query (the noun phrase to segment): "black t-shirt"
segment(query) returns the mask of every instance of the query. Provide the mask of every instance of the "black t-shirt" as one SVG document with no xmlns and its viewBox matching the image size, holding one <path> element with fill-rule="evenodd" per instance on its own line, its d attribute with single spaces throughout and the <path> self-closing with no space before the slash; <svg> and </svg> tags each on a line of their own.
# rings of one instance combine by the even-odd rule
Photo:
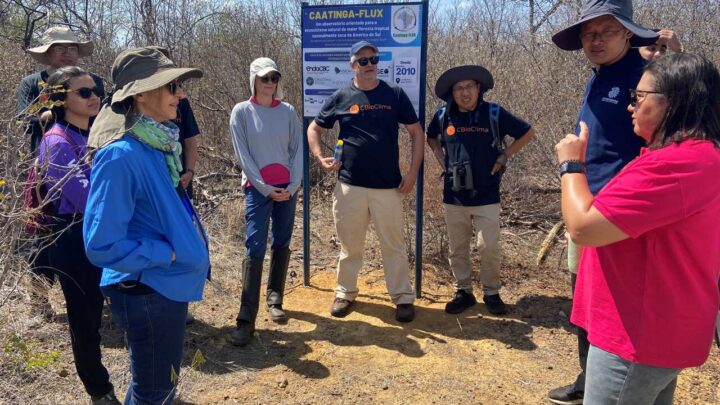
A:
<svg viewBox="0 0 720 405">
<path fill-rule="evenodd" d="M 181 158 L 184 168 L 186 164 L 185 157 L 185 146 L 184 141 L 189 138 L 199 135 L 200 133 L 196 120 L 188 99 L 183 97 L 178 104 L 177 112 L 177 116 L 174 122 L 179 127 L 179 140 L 183 146 L 183 150 Z"/>
<path fill-rule="evenodd" d="M 446 174 L 444 178 L 443 202 L 447 204 L 466 206 L 476 206 L 500 203 L 500 187 L 501 173 L 490 174 L 498 156 L 498 151 L 493 145 L 493 136 L 490 124 L 489 109 L 489 103 L 481 102 L 472 112 L 460 112 L 454 107 L 449 118 L 455 128 L 454 135 L 450 136 L 444 130 L 441 120 L 445 107 L 439 109 L 434 116 L 427 130 L 427 136 L 434 139 L 439 137 L 441 145 L 445 152 L 445 160 Z M 530 125 L 501 107 L 499 108 L 498 125 L 500 133 L 503 137 L 508 135 L 516 139 L 520 138 L 530 129 Z M 472 168 L 472 177 L 475 194 L 468 190 L 463 190 L 456 192 L 452 190 L 452 181 L 451 166 L 468 160 Z"/>
<path fill-rule="evenodd" d="M 340 124 L 339 138 L 344 141 L 341 167 L 339 171 L 339 182 L 369 188 L 386 189 L 398 187 L 402 178 L 399 165 L 398 124 L 413 124 L 419 122 L 416 113 L 406 93 L 399 87 L 390 85 L 381 80 L 373 90 L 363 91 L 351 84 L 338 90 L 326 100 L 321 111 L 314 121 L 320 126 L 327 129 L 332 128 L 337 120 Z"/>
</svg>

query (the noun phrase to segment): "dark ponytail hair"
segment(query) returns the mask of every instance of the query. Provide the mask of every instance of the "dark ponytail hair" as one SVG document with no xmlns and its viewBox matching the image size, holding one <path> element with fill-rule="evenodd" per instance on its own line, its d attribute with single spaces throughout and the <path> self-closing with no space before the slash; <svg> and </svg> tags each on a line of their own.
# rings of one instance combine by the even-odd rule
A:
<svg viewBox="0 0 720 405">
<path fill-rule="evenodd" d="M 708 140 L 713 142 L 720 148 L 720 74 L 715 66 L 703 56 L 684 53 L 679 53 L 658 58 L 652 62 L 645 68 L 645 72 L 652 74 L 656 81 L 656 90 L 664 95 L 667 101 L 667 109 L 663 119 L 655 130 L 649 148 L 658 148 L 689 139 Z"/>
<path fill-rule="evenodd" d="M 61 90 L 68 90 L 70 87 L 70 82 L 79 77 L 90 75 L 86 70 L 76 66 L 66 66 L 58 69 L 50 75 L 47 81 L 47 86 L 45 91 L 48 95 L 48 99 L 51 101 L 64 101 L 66 98 L 66 92 Z M 63 120 L 65 115 L 65 110 L 64 106 L 55 106 L 51 108 L 56 120 Z"/>
</svg>

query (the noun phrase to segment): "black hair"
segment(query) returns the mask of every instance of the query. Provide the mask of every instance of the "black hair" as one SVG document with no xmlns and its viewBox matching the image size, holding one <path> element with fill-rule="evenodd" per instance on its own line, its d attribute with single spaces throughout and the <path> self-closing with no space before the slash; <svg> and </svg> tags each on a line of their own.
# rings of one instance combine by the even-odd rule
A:
<svg viewBox="0 0 720 405">
<path fill-rule="evenodd" d="M 70 82 L 75 79 L 83 76 L 90 75 L 90 73 L 80 67 L 74 66 L 66 66 L 58 69 L 49 76 L 47 81 L 47 85 L 44 91 L 49 95 L 48 99 L 51 101 L 64 101 L 66 98 L 66 92 L 62 90 L 68 90 L 70 87 Z M 65 112 L 64 105 L 50 107 L 56 120 L 64 120 Z"/>
<path fill-rule="evenodd" d="M 645 72 L 650 74 L 655 78 L 657 86 L 656 90 L 664 95 L 667 101 L 667 108 L 663 119 L 654 131 L 649 147 L 658 148 L 690 139 L 708 140 L 714 142 L 716 146 L 720 147 L 720 74 L 712 62 L 702 56 L 684 53 L 679 53 L 658 58 L 647 65 Z"/>
</svg>

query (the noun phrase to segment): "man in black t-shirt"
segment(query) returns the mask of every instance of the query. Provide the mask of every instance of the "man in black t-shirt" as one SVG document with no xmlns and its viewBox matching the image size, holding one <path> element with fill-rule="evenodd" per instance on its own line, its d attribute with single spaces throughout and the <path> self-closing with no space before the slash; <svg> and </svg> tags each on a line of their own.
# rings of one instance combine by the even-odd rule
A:
<svg viewBox="0 0 720 405">
<path fill-rule="evenodd" d="M 174 121 L 180 130 L 179 135 L 179 140 L 182 145 L 182 153 L 181 158 L 183 166 L 183 172 L 180 178 L 180 183 L 187 192 L 189 197 L 192 199 L 193 195 L 192 181 L 194 177 L 196 165 L 198 157 L 198 139 L 197 137 L 200 133 L 195 117 L 189 102 L 188 98 L 182 98 L 179 103 L 177 110 L 177 116 Z"/>
<path fill-rule="evenodd" d="M 534 131 L 529 124 L 513 115 L 498 105 L 484 102 L 482 95 L 494 85 L 492 75 L 484 67 L 473 65 L 454 67 L 443 73 L 436 83 L 435 92 L 438 97 L 446 101 L 446 106 L 438 110 L 427 129 L 427 142 L 443 170 L 444 188 L 443 197 L 450 248 L 449 259 L 455 280 L 456 293 L 453 300 L 446 305 L 445 311 L 452 314 L 460 313 L 477 303 L 472 291 L 472 269 L 470 255 L 470 243 L 475 225 L 477 244 L 481 252 L 481 268 L 480 275 L 483 286 L 484 301 L 489 312 L 493 314 L 505 314 L 506 307 L 499 294 L 501 254 L 499 246 L 500 222 L 500 181 L 509 157 L 518 152 L 534 136 Z M 507 135 L 514 138 L 513 142 L 505 149 L 503 138 Z"/>
<path fill-rule="evenodd" d="M 343 317 L 348 314 L 351 304 L 358 295 L 357 278 L 362 265 L 366 232 L 371 218 L 380 241 L 387 288 L 392 300 L 397 306 L 396 318 L 400 323 L 414 320 L 414 296 L 409 278 L 409 267 L 403 234 L 403 195 L 411 191 L 417 178 L 424 151 L 422 128 L 410 100 L 401 88 L 386 83 L 377 79 L 378 48 L 363 40 L 351 46 L 350 65 L 354 72 L 353 83 L 339 89 L 326 100 L 321 111 L 308 128 L 309 149 L 324 169 L 338 171 L 338 181 L 334 191 L 333 213 L 341 249 L 338 264 L 336 294 L 331 311 L 332 316 Z M 343 141 L 340 161 L 324 156 L 321 144 L 321 137 L 325 130 L 333 127 L 336 121 L 340 124 L 339 140 Z M 402 176 L 399 165 L 399 150 L 398 124 L 403 124 L 409 133 L 412 155 L 409 172 Z"/>
</svg>

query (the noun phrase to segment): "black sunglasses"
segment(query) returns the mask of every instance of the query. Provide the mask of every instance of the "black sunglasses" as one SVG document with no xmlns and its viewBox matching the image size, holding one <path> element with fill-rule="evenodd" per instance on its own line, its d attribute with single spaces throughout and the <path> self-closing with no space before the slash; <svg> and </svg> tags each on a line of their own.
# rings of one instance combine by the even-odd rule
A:
<svg viewBox="0 0 720 405">
<path fill-rule="evenodd" d="M 379 61 L 379 56 L 375 55 L 376 56 L 368 57 L 370 58 L 366 57 L 356 59 L 356 62 L 361 66 L 365 66 L 369 63 L 373 65 L 377 65 Z"/>
<path fill-rule="evenodd" d="M 280 80 L 281 79 L 281 75 L 277 74 L 278 75 L 267 75 L 259 78 L 262 83 L 266 83 L 271 82 L 274 84 L 277 84 Z"/>
<path fill-rule="evenodd" d="M 73 90 L 70 90 L 70 92 L 74 92 L 78 94 L 81 98 L 85 99 L 89 99 L 93 94 L 100 98 L 103 96 L 103 89 L 97 86 L 96 86 L 92 88 L 85 87 Z"/>
<path fill-rule="evenodd" d="M 169 91 L 172 95 L 176 95 L 178 89 L 183 89 L 183 91 L 185 87 L 185 83 L 181 81 L 174 81 L 172 82 L 167 84 L 166 86 Z"/>
<path fill-rule="evenodd" d="M 644 100 L 647 95 L 650 94 L 662 94 L 662 92 L 654 91 L 646 91 L 634 89 L 630 89 L 629 91 L 630 95 L 630 99 L 631 101 L 630 103 L 632 107 L 636 107 L 639 101 L 640 101 Z"/>
</svg>

